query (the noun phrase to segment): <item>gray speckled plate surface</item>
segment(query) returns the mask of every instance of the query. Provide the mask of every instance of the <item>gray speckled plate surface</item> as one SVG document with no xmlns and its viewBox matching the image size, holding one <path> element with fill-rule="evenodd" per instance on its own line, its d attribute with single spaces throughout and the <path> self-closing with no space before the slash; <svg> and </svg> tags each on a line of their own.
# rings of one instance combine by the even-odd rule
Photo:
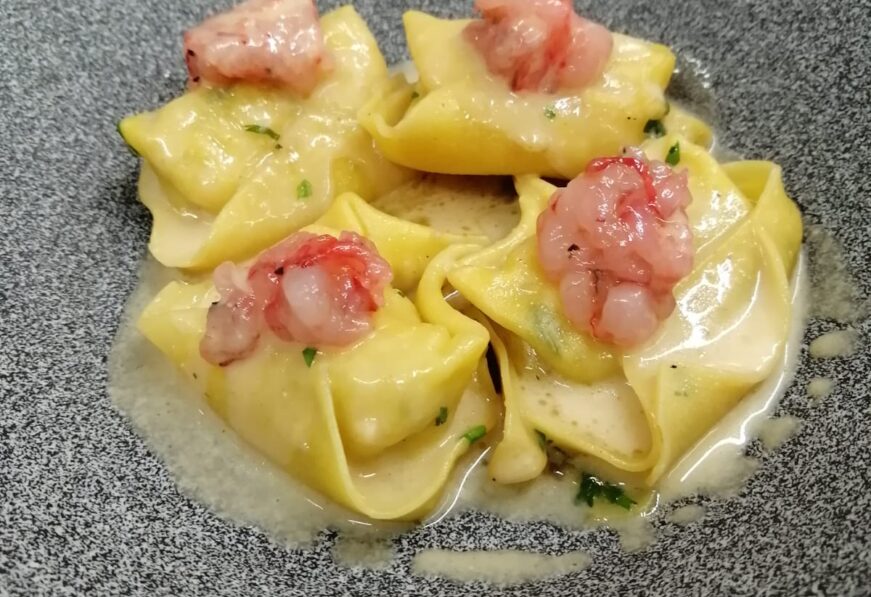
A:
<svg viewBox="0 0 871 597">
<path fill-rule="evenodd" d="M 213 0 L 3 0 L 0 4 L 0 470 L 0 594 L 268 595 L 480 594 L 483 587 L 410 577 L 409 556 L 420 547 L 488 548 L 531 547 L 552 553 L 584 548 L 593 555 L 594 565 L 574 576 L 503 591 L 516 595 L 753 594 L 868 594 L 871 577 L 871 415 L 869 397 L 868 319 L 859 320 L 860 350 L 852 359 L 810 361 L 806 342 L 838 325 L 822 318 L 810 321 L 798 375 L 779 409 L 805 420 L 802 431 L 779 451 L 762 457 L 762 467 L 736 499 L 711 502 L 704 520 L 687 528 L 664 528 L 658 541 L 640 554 L 625 554 L 609 532 L 563 532 L 547 524 L 519 525 L 472 513 L 405 536 L 397 545 L 399 557 L 386 571 L 346 570 L 331 562 L 329 533 L 314 551 L 294 551 L 272 542 L 260 531 L 227 523 L 181 493 L 165 469 L 107 398 L 107 355 L 146 246 L 149 217 L 135 199 L 136 164 L 114 131 L 121 116 L 162 103 L 180 92 L 185 80 L 180 50 L 181 32 L 215 7 Z M 723 143 L 746 156 L 772 159 L 784 165 L 787 188 L 802 206 L 806 224 L 826 227 L 841 241 L 863 297 L 871 290 L 871 181 L 866 170 L 871 162 L 871 4 L 867 0 L 820 2 L 805 0 L 610 1 L 582 7 L 615 29 L 662 41 L 706 70 L 715 96 Z M 444 16 L 467 13 L 466 1 L 356 2 L 392 61 L 404 57 L 400 12 L 413 4 Z M 838 385 L 831 396 L 813 408 L 804 394 L 807 380 L 817 375 L 832 376 Z"/>
</svg>

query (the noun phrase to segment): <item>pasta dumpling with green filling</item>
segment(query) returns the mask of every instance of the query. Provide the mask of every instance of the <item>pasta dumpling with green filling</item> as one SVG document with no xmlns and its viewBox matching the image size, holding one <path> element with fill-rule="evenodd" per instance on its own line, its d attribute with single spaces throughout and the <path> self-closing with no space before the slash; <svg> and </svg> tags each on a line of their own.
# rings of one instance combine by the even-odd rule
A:
<svg viewBox="0 0 871 597">
<path fill-rule="evenodd" d="M 212 268 L 225 259 L 245 259 L 317 219 L 340 193 L 350 190 L 372 199 L 406 180 L 410 173 L 384 160 L 355 116 L 369 89 L 387 80 L 387 68 L 375 41 L 364 22 L 350 6 L 325 14 L 320 22 L 334 68 L 305 99 L 278 89 L 241 82 L 228 87 L 197 87 L 157 111 L 126 118 L 119 126 L 126 141 L 144 160 L 139 192 L 155 219 L 149 249 L 166 266 L 201 269 Z"/>
<path fill-rule="evenodd" d="M 573 375 L 552 351 L 540 350 L 541 340 L 518 322 L 530 319 L 524 308 L 529 285 L 518 287 L 516 269 L 532 277 L 537 267 L 533 254 L 525 267 L 512 260 L 510 242 L 501 248 L 503 260 L 498 260 L 493 249 L 468 256 L 448 278 L 470 301 L 500 325 L 490 327 L 502 373 L 506 410 L 504 435 L 490 462 L 491 477 L 504 482 L 526 481 L 538 475 L 545 465 L 536 431 L 564 450 L 593 456 L 620 470 L 642 474 L 647 484 L 653 484 L 674 462 L 757 384 L 772 374 L 781 361 L 792 315 L 790 280 L 800 246 L 802 229 L 798 209 L 784 192 L 778 167 L 768 162 L 738 162 L 721 167 L 707 153 L 680 138 L 668 137 L 645 144 L 644 151 L 651 158 L 665 157 L 670 148 L 680 143 L 681 159 L 677 169 L 687 172 L 694 199 L 688 210 L 696 259 L 691 273 L 674 287 L 675 309 L 646 343 L 614 353 L 615 366 L 596 377 Z M 545 195 L 555 190 L 530 178 L 518 182 Z M 494 288 L 514 288 L 513 295 L 493 302 Z M 563 320 L 564 333 L 573 333 L 570 324 Z M 534 221 L 523 214 L 528 229 Z M 547 203 L 540 197 L 539 210 Z"/>
<path fill-rule="evenodd" d="M 449 307 L 442 295 L 445 272 L 469 245 L 456 245 L 442 252 L 428 267 L 413 302 L 390 287 L 384 288 L 382 304 L 374 313 L 370 332 L 346 346 L 313 347 L 266 333 L 252 352 L 225 367 L 208 362 L 200 352 L 200 342 L 206 331 L 208 315 L 219 295 L 210 283 L 192 284 L 172 283 L 149 305 L 139 320 L 140 331 L 179 367 L 197 380 L 215 411 L 242 437 L 290 473 L 348 507 L 374 518 L 392 519 L 416 517 L 433 505 L 455 462 L 479 436 L 496 425 L 500 408 L 482 361 L 489 337 L 484 327 Z"/>
<path fill-rule="evenodd" d="M 667 110 L 664 92 L 674 67 L 674 56 L 666 47 L 616 34 L 603 74 L 582 89 L 559 89 L 552 93 L 533 91 L 513 91 L 505 79 L 488 71 L 487 65 L 464 34 L 470 20 L 443 20 L 413 10 L 404 16 L 408 44 L 420 81 L 413 87 L 399 77 L 384 87 L 360 112 L 361 122 L 372 135 L 381 151 L 392 161 L 418 170 L 454 174 L 528 174 L 571 178 L 578 174 L 592 158 L 617 153 L 624 146 L 642 142 L 647 121 L 664 116 Z"/>
</svg>

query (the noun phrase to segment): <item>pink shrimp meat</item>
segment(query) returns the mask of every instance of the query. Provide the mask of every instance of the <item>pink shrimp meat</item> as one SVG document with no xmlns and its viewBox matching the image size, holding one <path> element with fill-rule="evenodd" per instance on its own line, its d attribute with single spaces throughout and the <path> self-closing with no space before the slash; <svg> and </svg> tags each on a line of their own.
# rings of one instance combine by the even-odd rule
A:
<svg viewBox="0 0 871 597">
<path fill-rule="evenodd" d="M 333 63 L 326 49 L 314 0 L 248 0 L 225 12 L 212 17 L 184 34 L 184 48 L 190 83 L 194 85 L 205 82 L 218 86 L 226 86 L 239 82 L 262 84 L 287 88 L 303 96 L 310 94 L 321 78 L 331 70 Z"/>
<path fill-rule="evenodd" d="M 475 6 L 484 19 L 474 21 L 465 29 L 465 37 L 478 50 L 492 73 L 508 79 L 514 92 L 526 90 L 552 93 L 562 89 L 578 89 L 589 85 L 601 76 L 612 50 L 613 42 L 611 34 L 605 27 L 587 20 L 575 13 L 570 0 L 476 0 Z"/>
<path fill-rule="evenodd" d="M 299 232 L 260 255 L 247 271 L 228 262 L 218 267 L 214 274 L 215 285 L 222 298 L 209 309 L 206 331 L 200 345 L 201 356 L 210 363 L 223 366 L 251 355 L 262 333 L 267 329 L 283 340 L 316 347 L 348 345 L 362 337 L 370 330 L 372 315 L 383 303 L 385 289 L 393 278 L 390 267 L 370 241 L 352 232 L 344 232 L 338 237 Z"/>
<path fill-rule="evenodd" d="M 582 174 L 554 194 L 547 209 L 539 216 L 537 241 L 539 262 L 547 277 L 558 285 L 564 312 L 573 325 L 601 340 L 623 347 L 633 347 L 650 338 L 675 307 L 673 287 L 691 271 L 693 262 L 692 234 L 685 209 L 691 201 L 686 171 L 678 173 L 661 161 L 648 161 L 639 149 L 628 149 L 623 156 L 593 160 Z"/>
</svg>

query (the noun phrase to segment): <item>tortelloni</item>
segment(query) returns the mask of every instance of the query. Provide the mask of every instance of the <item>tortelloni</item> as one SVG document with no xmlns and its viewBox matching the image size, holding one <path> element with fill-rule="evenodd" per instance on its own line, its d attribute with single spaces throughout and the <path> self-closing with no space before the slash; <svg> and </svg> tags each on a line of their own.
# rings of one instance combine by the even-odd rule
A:
<svg viewBox="0 0 871 597">
<path fill-rule="evenodd" d="M 503 438 L 490 461 L 491 476 L 502 483 L 534 479 L 546 464 L 536 431 L 564 450 L 591 455 L 618 469 L 639 475 L 651 486 L 696 441 L 758 383 L 770 375 L 780 363 L 792 316 L 790 280 L 801 242 L 802 226 L 797 206 L 785 195 L 778 166 L 768 162 L 737 162 L 720 166 L 708 153 L 681 137 L 670 135 L 641 145 L 649 159 L 664 159 L 670 147 L 680 143 L 681 156 L 677 171 L 687 170 L 693 202 L 687 211 L 694 237 L 695 263 L 692 273 L 675 287 L 676 309 L 647 343 L 619 353 L 572 329 L 561 312 L 554 292 L 539 269 L 534 246 L 535 220 L 556 188 L 532 176 L 517 178 L 523 220 L 506 240 L 462 259 L 448 276 L 449 282 L 498 325 L 491 327 L 502 376 L 506 412 Z"/>
<path fill-rule="evenodd" d="M 199 344 L 204 332 L 208 308 L 217 293 L 209 283 L 193 284 L 171 283 L 142 314 L 138 328 L 179 367 L 199 383 L 212 407 L 238 434 L 288 472 L 347 507 L 377 519 L 408 519 L 418 517 L 433 506 L 457 459 L 468 450 L 471 442 L 466 435 L 470 429 L 492 429 L 498 422 L 501 407 L 482 359 L 490 338 L 484 326 L 451 308 L 441 294 L 446 272 L 470 245 L 453 245 L 428 263 L 413 301 L 391 287 L 385 291 L 385 304 L 376 312 L 371 334 L 345 348 L 321 348 L 309 362 L 304 355 L 305 345 L 263 337 L 253 355 L 223 368 L 207 363 L 200 355 Z"/>
<path fill-rule="evenodd" d="M 621 147 L 642 142 L 647 121 L 661 117 L 668 112 L 664 92 L 672 74 L 674 55 L 665 47 L 614 33 L 613 49 L 603 75 L 583 91 L 563 91 L 552 94 L 512 91 L 505 81 L 489 72 L 484 61 L 462 35 L 469 20 L 443 20 L 412 10 L 404 18 L 409 48 L 420 78 L 413 87 L 400 78 L 393 80 L 360 111 L 360 119 L 384 154 L 393 161 L 419 170 L 452 174 L 534 174 L 574 178 L 592 158 L 619 153 Z"/>
<path fill-rule="evenodd" d="M 127 118 L 119 127 L 126 141 L 144 160 L 139 190 L 141 198 L 155 218 L 149 250 L 162 264 L 173 267 L 209 269 L 226 260 L 247 258 L 321 216 L 340 193 L 353 190 L 371 200 L 409 177 L 407 170 L 386 161 L 374 147 L 372 141 L 355 116 L 371 88 L 387 82 L 387 66 L 366 24 L 350 6 L 325 14 L 321 21 L 326 45 L 335 63 L 331 74 L 304 100 L 283 90 L 240 84 L 227 88 L 197 87 L 159 110 Z"/>
</svg>

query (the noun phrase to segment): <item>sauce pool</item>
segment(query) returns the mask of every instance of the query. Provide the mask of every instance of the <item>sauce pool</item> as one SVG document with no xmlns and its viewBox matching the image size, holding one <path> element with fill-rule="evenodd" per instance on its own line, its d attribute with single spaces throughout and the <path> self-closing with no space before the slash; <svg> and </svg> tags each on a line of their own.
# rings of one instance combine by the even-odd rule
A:
<svg viewBox="0 0 871 597">
<path fill-rule="evenodd" d="M 340 539 L 333 551 L 335 559 L 346 566 L 387 567 L 392 556 L 390 537 L 410 528 L 408 524 L 371 521 L 342 508 L 293 480 L 236 437 L 210 409 L 189 381 L 136 331 L 135 320 L 147 303 L 175 274 L 148 258 L 143 267 L 139 285 L 130 300 L 110 358 L 110 395 L 117 406 L 124 412 L 163 461 L 186 493 L 207 505 L 221 517 L 246 525 L 256 525 L 278 540 L 294 547 L 310 546 L 327 528 L 339 531 Z M 746 442 L 761 435 L 771 447 L 786 441 L 796 425 L 778 418 L 769 424 L 768 417 L 792 379 L 804 325 L 806 286 L 806 259 L 802 255 L 793 280 L 795 314 L 781 369 L 749 395 L 674 467 L 648 502 L 640 504 L 634 516 L 618 512 L 595 518 L 573 503 L 579 480 L 546 475 L 525 486 L 500 486 L 489 481 L 485 469 L 486 452 L 476 452 L 457 468 L 454 484 L 446 492 L 442 504 L 423 524 L 432 525 L 465 510 L 487 511 L 512 521 L 546 520 L 561 527 L 582 529 L 604 525 L 616 530 L 626 551 L 642 550 L 656 539 L 648 519 L 672 500 L 696 494 L 728 495 L 738 490 L 758 464 L 743 454 Z M 567 573 L 580 568 L 586 554 L 562 557 L 504 552 L 456 556 L 452 552 L 432 551 L 415 559 L 415 570 L 421 574 L 438 574 L 472 565 L 480 567 L 481 578 L 507 584 L 537 578 L 545 570 L 549 576 Z M 673 521 L 682 524 L 689 515 Z"/>
</svg>

